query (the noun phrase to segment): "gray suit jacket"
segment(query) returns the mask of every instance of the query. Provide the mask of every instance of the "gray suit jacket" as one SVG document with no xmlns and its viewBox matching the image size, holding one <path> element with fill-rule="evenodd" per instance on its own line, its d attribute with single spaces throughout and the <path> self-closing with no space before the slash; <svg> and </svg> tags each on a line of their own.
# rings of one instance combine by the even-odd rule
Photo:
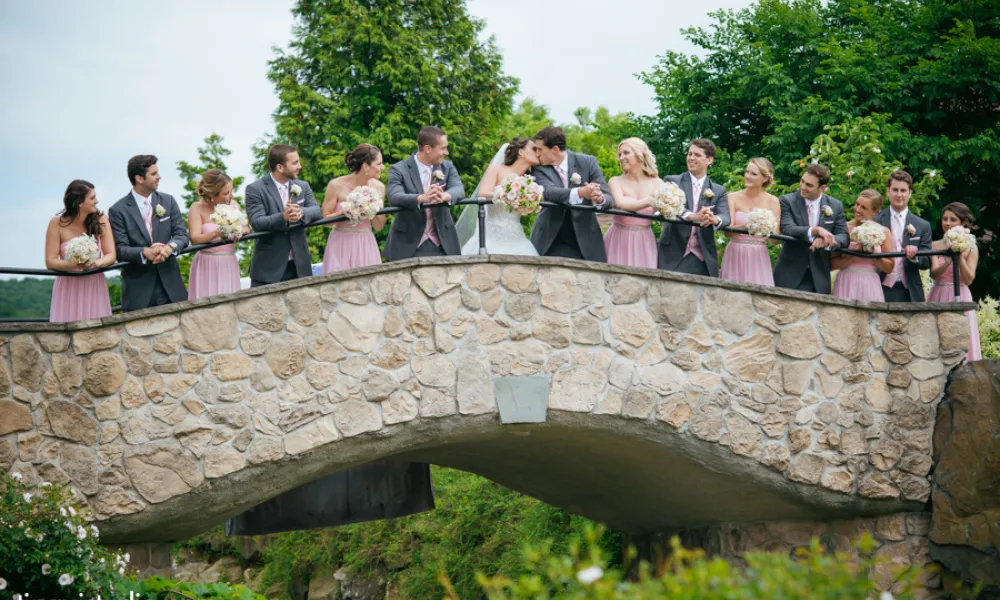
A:
<svg viewBox="0 0 1000 600">
<path fill-rule="evenodd" d="M 905 279 L 911 302 L 925 302 L 925 296 L 919 270 L 931 268 L 931 256 L 918 256 L 912 261 L 905 258 L 897 259 L 903 261 L 903 267 Z M 903 238 L 903 246 L 912 245 L 917 246 L 919 251 L 931 251 L 932 233 L 930 225 L 927 221 L 913 214 L 909 209 L 905 221 L 906 226 L 912 225 L 916 232 L 912 236 L 904 231 Z M 874 220 L 892 231 L 890 208 L 886 208 L 877 215 Z"/>
<path fill-rule="evenodd" d="M 300 225 L 287 223 L 283 217 L 284 207 L 276 184 L 271 176 L 267 175 L 249 185 L 246 190 L 245 203 L 249 223 L 254 232 L 274 232 L 256 240 L 252 256 L 249 274 L 251 279 L 269 283 L 279 282 L 286 268 L 290 251 L 294 252 L 294 263 L 298 278 L 312 275 L 311 260 L 305 228 Z M 308 183 L 302 180 L 291 180 L 289 184 L 297 184 L 303 191 L 296 197 L 290 197 L 288 201 L 300 204 L 303 212 L 302 226 L 322 218 L 321 209 L 315 199 Z"/>
<path fill-rule="evenodd" d="M 810 251 L 808 234 L 809 226 L 808 213 L 804 199 L 799 192 L 782 196 L 779 200 L 781 213 L 780 218 L 780 233 L 792 237 L 799 241 L 784 241 L 774 272 L 775 286 L 795 290 L 809 269 L 816 293 L 831 294 L 830 259 L 831 251 L 823 250 Z M 820 216 L 817 224 L 832 233 L 841 248 L 848 248 L 850 241 L 842 202 L 824 193 L 820 200 Z M 823 207 L 829 207 L 832 212 L 831 216 L 822 215 Z"/>
<path fill-rule="evenodd" d="M 170 195 L 154 192 L 151 199 L 153 213 L 151 219 L 153 235 L 149 234 L 135 198 L 131 192 L 115 203 L 108 211 L 109 220 L 115 242 L 118 259 L 130 264 L 121 269 L 122 285 L 121 305 L 124 311 L 138 310 L 149 306 L 156 280 L 160 280 L 171 302 L 179 302 L 187 299 L 187 293 L 175 254 L 158 264 L 145 261 L 141 251 L 155 243 L 174 243 L 178 252 L 187 247 L 189 240 L 188 231 L 182 214 L 174 198 Z M 166 213 L 161 217 L 156 215 L 156 208 L 161 205 Z"/>
<path fill-rule="evenodd" d="M 449 204 L 418 206 L 417 198 L 424 190 L 415 155 L 395 164 L 390 168 L 386 193 L 389 204 L 403 209 L 393 215 L 393 220 L 384 250 L 385 259 L 392 261 L 414 257 L 427 223 L 424 207 L 430 208 L 441 244 L 446 255 L 461 255 L 461 249 Z M 442 171 L 445 178 L 442 185 L 452 198 L 452 203 L 464 199 L 465 194 L 463 185 L 453 164 L 447 160 L 432 169 Z"/>
<path fill-rule="evenodd" d="M 666 270 L 673 270 L 679 265 L 685 253 L 690 236 L 696 231 L 709 273 L 713 277 L 718 277 L 718 257 L 715 239 L 715 228 L 711 227 L 692 226 L 664 221 L 659 242 L 661 248 L 660 255 L 666 262 L 661 266 Z M 716 184 L 706 175 L 698 208 L 709 207 L 720 220 L 719 228 L 728 227 L 731 221 L 726 189 L 722 185 Z M 664 181 L 676 183 L 686 194 L 686 206 L 687 212 L 693 211 L 693 186 L 691 174 L 686 172 L 682 174 L 664 177 Z M 704 197 L 707 190 L 712 190 L 711 198 Z"/>
<path fill-rule="evenodd" d="M 594 212 L 545 206 L 541 210 L 531 231 L 531 241 L 540 255 L 544 256 L 555 241 L 566 219 L 570 217 L 577 242 L 585 259 L 598 262 L 607 262 L 601 230 Z M 594 157 L 567 150 L 568 187 L 564 187 L 561 179 L 553 166 L 536 166 L 531 170 L 537 182 L 544 190 L 543 200 L 569 206 L 569 199 L 572 189 L 590 183 L 599 183 L 605 200 L 598 208 L 604 210 L 613 207 L 611 194 L 600 166 Z M 571 180 L 574 173 L 580 175 L 580 184 L 574 184 Z M 581 198 L 583 205 L 593 205 L 592 201 Z"/>
</svg>

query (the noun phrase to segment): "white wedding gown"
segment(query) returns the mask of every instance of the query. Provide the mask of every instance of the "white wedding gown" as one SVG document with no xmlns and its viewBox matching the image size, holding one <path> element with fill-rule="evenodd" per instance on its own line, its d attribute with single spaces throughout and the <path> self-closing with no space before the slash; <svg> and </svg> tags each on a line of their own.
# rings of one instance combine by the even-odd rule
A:
<svg viewBox="0 0 1000 600">
<path fill-rule="evenodd" d="M 508 212 L 505 206 L 501 204 L 486 205 L 486 249 L 488 254 L 502 254 L 532 256 L 538 256 L 537 250 L 525 235 L 520 220 L 520 216 L 512 212 Z M 475 255 L 479 253 L 478 215 L 477 223 L 471 236 L 462 248 L 462 255 Z"/>
</svg>

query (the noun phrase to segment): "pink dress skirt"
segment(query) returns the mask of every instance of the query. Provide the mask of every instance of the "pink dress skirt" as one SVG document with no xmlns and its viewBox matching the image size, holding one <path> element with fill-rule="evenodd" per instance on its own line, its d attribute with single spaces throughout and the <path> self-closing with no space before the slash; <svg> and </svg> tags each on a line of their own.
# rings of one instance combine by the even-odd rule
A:
<svg viewBox="0 0 1000 600">
<path fill-rule="evenodd" d="M 608 263 L 634 267 L 657 268 L 657 251 L 656 240 L 651 228 L 652 221 L 648 219 L 615 215 L 612 224 L 608 229 L 604 237 L 604 241 Z M 643 214 L 650 214 L 654 212 L 652 208 L 648 207 L 639 212 Z"/>
<path fill-rule="evenodd" d="M 216 295 L 236 292 L 240 290 L 240 275 L 238 259 L 235 254 L 235 246 L 231 244 L 224 245 L 199 251 L 195 256 L 191 265 L 188 281 L 188 298 L 192 300 Z M 202 234 L 212 233 L 220 228 L 216 223 L 202 223 Z"/>
<path fill-rule="evenodd" d="M 737 234 L 732 237 L 726 247 L 720 271 L 720 279 L 774 287 L 774 282 L 772 268 L 766 240 L 759 237 L 741 234 Z M 737 211 L 734 216 L 733 228 L 745 228 L 749 213 L 742 211 Z"/>
<path fill-rule="evenodd" d="M 953 271 L 954 264 L 952 263 L 941 277 L 934 279 L 934 284 L 927 298 L 927 302 L 952 302 L 954 298 Z M 964 312 L 969 321 L 970 330 L 969 347 L 965 362 L 973 361 L 982 359 L 981 347 L 978 326 L 977 314 L 975 310 L 969 310 Z M 960 300 L 964 302 L 974 302 L 969 288 L 965 284 L 960 284 Z"/>
<path fill-rule="evenodd" d="M 54 283 L 51 300 L 49 321 L 54 323 L 75 321 L 106 317 L 111 315 L 111 308 L 107 282 L 103 272 L 85 276 L 59 276 Z M 60 245 L 60 256 L 65 260 L 65 248 L 68 242 Z"/>
<path fill-rule="evenodd" d="M 866 301 L 885 302 L 882 288 L 881 275 L 874 263 L 874 259 L 867 259 L 855 257 L 848 266 L 837 271 L 832 294 L 836 297 Z M 855 243 L 851 243 L 848 249 L 857 250 L 860 246 Z"/>
<path fill-rule="evenodd" d="M 380 264 L 382 261 L 377 242 L 372 229 L 370 221 L 365 220 L 355 226 L 347 222 L 340 222 L 335 225 L 328 238 L 323 261 L 323 274 L 337 272 L 355 268 Z"/>
</svg>

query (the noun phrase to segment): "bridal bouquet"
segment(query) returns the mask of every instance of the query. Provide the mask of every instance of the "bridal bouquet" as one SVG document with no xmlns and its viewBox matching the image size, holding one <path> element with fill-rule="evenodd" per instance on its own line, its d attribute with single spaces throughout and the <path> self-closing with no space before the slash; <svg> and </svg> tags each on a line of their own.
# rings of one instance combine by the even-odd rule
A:
<svg viewBox="0 0 1000 600">
<path fill-rule="evenodd" d="M 961 253 L 968 251 L 976 246 L 976 240 L 974 235 L 966 227 L 960 226 L 954 226 L 944 236 L 944 241 L 948 248 Z"/>
<path fill-rule="evenodd" d="M 70 240 L 67 244 L 65 252 L 65 260 L 81 266 L 86 265 L 97 260 L 100 255 L 99 247 L 95 237 L 88 235 L 81 235 Z"/>
<path fill-rule="evenodd" d="M 653 207 L 659 214 L 668 219 L 675 220 L 683 213 L 686 203 L 686 197 L 683 191 L 675 184 L 671 182 L 661 182 L 658 192 L 652 197 L 652 203 Z"/>
<path fill-rule="evenodd" d="M 384 206 L 383 199 L 380 193 L 375 189 L 370 186 L 358 186 L 348 194 L 345 200 L 340 203 L 340 207 L 352 225 L 357 225 L 366 220 L 370 220 L 375 217 Z"/>
<path fill-rule="evenodd" d="M 864 252 L 873 253 L 880 249 L 885 239 L 885 228 L 875 221 L 869 220 L 862 223 L 853 229 L 850 234 L 850 240 L 856 243 L 862 248 Z"/>
<path fill-rule="evenodd" d="M 771 210 L 763 208 L 755 208 L 750 213 L 747 219 L 746 227 L 750 235 L 757 237 L 768 237 L 776 231 L 778 226 L 777 220 Z"/>
<path fill-rule="evenodd" d="M 494 189 L 493 202 L 506 205 L 508 211 L 523 216 L 537 212 L 543 199 L 543 189 L 530 174 L 519 177 L 511 174 L 499 185 Z"/>
<path fill-rule="evenodd" d="M 241 238 L 248 223 L 247 218 L 243 212 L 236 205 L 230 204 L 220 204 L 215 206 L 214 211 L 210 218 L 211 222 L 219 226 L 219 230 L 222 237 L 229 241 L 234 241 Z"/>
</svg>

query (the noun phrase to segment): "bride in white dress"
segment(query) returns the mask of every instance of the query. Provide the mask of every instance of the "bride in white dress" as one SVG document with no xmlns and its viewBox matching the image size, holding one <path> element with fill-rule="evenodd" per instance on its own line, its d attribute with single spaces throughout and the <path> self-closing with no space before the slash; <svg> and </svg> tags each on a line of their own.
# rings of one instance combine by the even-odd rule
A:
<svg viewBox="0 0 1000 600">
<path fill-rule="evenodd" d="M 524 175 L 530 168 L 539 164 L 535 143 L 529 138 L 517 137 L 502 146 L 485 172 L 476 189 L 470 197 L 474 198 L 481 197 L 490 198 L 496 186 L 511 174 L 519 177 Z M 504 204 L 491 204 L 486 206 L 486 249 L 488 254 L 503 254 L 537 256 L 537 251 L 525 235 L 518 214 L 508 211 Z M 462 248 L 462 255 L 475 255 L 479 253 L 478 206 L 467 205 L 456 226 Z"/>
</svg>

